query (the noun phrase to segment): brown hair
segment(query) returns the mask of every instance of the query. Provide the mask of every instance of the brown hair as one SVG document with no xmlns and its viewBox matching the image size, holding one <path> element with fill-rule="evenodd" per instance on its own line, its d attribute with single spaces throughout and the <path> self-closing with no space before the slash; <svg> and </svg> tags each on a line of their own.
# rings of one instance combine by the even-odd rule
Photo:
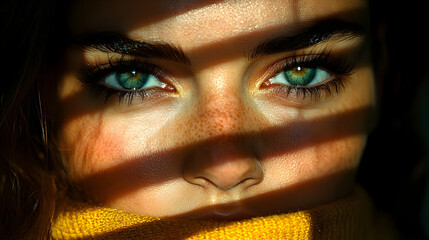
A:
<svg viewBox="0 0 429 240">
<path fill-rule="evenodd" d="M 43 101 L 39 89 L 43 89 L 43 79 L 50 77 L 47 70 L 52 63 L 53 29 L 53 20 L 55 11 L 59 5 L 50 0 L 40 1 L 33 0 L 29 1 L 2 1 L 0 10 L 1 32 L 1 52 L 7 60 L 2 67 L 2 73 L 8 73 L 7 77 L 2 76 L 0 95 L 1 112 L 0 117 L 0 195 L 0 239 L 42 239 L 49 238 L 49 229 L 55 206 L 57 171 L 61 166 L 55 166 L 56 161 L 52 161 L 53 155 L 48 151 L 49 145 L 47 133 L 49 125 L 44 113 Z"/>
</svg>

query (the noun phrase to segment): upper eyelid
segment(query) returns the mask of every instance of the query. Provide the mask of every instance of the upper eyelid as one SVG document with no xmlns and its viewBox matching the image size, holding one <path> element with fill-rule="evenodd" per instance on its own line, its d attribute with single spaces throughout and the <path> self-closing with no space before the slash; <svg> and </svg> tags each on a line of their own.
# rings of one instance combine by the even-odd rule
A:
<svg viewBox="0 0 429 240">
<path fill-rule="evenodd" d="M 302 66 L 305 67 L 316 67 L 323 68 L 334 73 L 340 74 L 344 74 L 349 72 L 353 69 L 353 64 L 349 58 L 338 57 L 334 57 L 329 53 L 309 54 L 298 55 L 281 59 L 275 62 L 268 67 L 269 71 L 282 70 L 292 67 Z M 338 64 L 338 68 L 332 69 L 336 64 Z"/>
</svg>

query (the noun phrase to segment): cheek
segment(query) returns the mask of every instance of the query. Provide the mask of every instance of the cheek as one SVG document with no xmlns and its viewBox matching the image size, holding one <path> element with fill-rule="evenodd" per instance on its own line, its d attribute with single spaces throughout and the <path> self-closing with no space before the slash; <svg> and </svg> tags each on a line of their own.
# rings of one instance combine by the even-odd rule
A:
<svg viewBox="0 0 429 240">
<path fill-rule="evenodd" d="M 358 166 L 361 155 L 365 145 L 366 136 L 357 136 L 349 137 L 321 144 L 320 144 L 312 149 L 310 149 L 311 157 L 315 161 L 311 161 L 308 168 L 315 177 L 316 178 L 321 177 L 318 175 L 323 175 L 327 176 L 332 175 L 343 172 L 354 172 Z"/>
<path fill-rule="evenodd" d="M 88 116 L 80 117 L 64 124 L 59 135 L 59 141 L 65 163 L 68 168 L 72 180 L 77 181 L 93 173 L 105 170 L 111 167 L 117 163 L 119 159 L 126 158 L 128 145 L 126 139 L 126 135 L 124 135 L 119 126 L 111 127 L 109 123 L 105 123 L 102 119 L 101 113 Z"/>
<path fill-rule="evenodd" d="M 299 134 L 300 140 L 290 135 L 296 135 L 290 131 L 284 134 L 285 137 L 278 137 L 265 140 L 263 155 L 266 180 L 276 183 L 276 188 L 281 188 L 285 186 L 291 186 L 298 183 L 315 182 L 320 179 L 329 178 L 333 176 L 353 173 L 357 168 L 365 143 L 366 136 L 362 134 L 352 136 L 321 140 L 312 133 L 305 134 L 301 130 Z"/>
<path fill-rule="evenodd" d="M 163 137 L 161 133 L 169 121 L 164 108 L 140 114 L 114 114 L 101 111 L 95 114 L 86 114 L 80 117 L 69 119 L 63 124 L 58 138 L 63 160 L 68 169 L 71 181 L 79 185 L 92 200 L 103 202 L 108 202 L 138 187 L 157 184 L 167 181 L 166 176 L 176 176 L 179 168 L 167 160 L 171 158 L 163 150 Z"/>
</svg>

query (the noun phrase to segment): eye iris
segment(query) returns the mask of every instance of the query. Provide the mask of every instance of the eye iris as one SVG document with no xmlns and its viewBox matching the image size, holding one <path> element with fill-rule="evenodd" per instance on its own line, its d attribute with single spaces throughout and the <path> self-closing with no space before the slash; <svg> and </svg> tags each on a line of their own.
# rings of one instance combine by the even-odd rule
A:
<svg viewBox="0 0 429 240">
<path fill-rule="evenodd" d="M 120 72 L 116 74 L 116 79 L 117 77 L 118 82 L 123 88 L 128 89 L 139 89 L 143 87 L 147 82 L 149 78 L 149 74 L 134 71 L 131 71 L 127 72 Z"/>
<path fill-rule="evenodd" d="M 304 86 L 310 83 L 313 79 L 316 73 L 316 69 L 314 68 L 303 68 L 298 66 L 292 69 L 284 71 L 285 76 L 287 81 L 292 85 L 297 86 Z"/>
</svg>

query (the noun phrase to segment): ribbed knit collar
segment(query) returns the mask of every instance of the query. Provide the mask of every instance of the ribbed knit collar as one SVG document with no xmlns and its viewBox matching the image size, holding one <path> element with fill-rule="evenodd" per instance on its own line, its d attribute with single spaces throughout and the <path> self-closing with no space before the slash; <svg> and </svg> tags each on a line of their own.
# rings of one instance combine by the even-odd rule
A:
<svg viewBox="0 0 429 240">
<path fill-rule="evenodd" d="M 64 204 L 62 208 L 58 210 L 51 229 L 53 239 L 191 239 L 330 239 L 372 239 L 373 217 L 371 202 L 365 192 L 357 187 L 350 196 L 340 200 L 308 210 L 289 213 L 236 221 L 193 220 L 179 219 L 164 219 L 144 216 L 113 209 L 75 202 Z"/>
</svg>

